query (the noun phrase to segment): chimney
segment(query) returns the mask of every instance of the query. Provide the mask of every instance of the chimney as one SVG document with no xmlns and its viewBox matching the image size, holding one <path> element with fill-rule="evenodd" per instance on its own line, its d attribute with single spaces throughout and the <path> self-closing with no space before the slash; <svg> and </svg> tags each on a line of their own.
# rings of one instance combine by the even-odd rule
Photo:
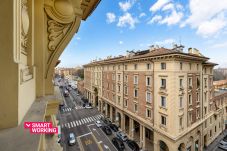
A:
<svg viewBox="0 0 227 151">
<path fill-rule="evenodd" d="M 188 52 L 189 54 L 193 54 L 193 49 L 192 48 L 188 48 Z"/>
</svg>

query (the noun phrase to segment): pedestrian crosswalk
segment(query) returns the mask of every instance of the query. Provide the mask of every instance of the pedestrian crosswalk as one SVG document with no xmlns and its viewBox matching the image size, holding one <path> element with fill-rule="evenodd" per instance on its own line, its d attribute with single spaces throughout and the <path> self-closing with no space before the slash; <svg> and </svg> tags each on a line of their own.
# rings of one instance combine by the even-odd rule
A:
<svg viewBox="0 0 227 151">
<path fill-rule="evenodd" d="M 96 121 L 100 119 L 100 118 L 104 116 L 101 114 L 98 115 L 89 117 L 86 117 L 79 120 L 72 121 L 67 123 L 62 124 L 61 127 L 64 128 L 71 128 L 79 126 L 90 123 L 94 121 Z"/>
<path fill-rule="evenodd" d="M 62 109 L 62 110 L 65 114 L 65 112 L 69 112 L 73 110 L 71 109 L 73 108 L 67 107 L 65 108 Z M 83 109 L 86 108 L 78 105 L 76 105 L 73 109 L 77 109 L 75 110 L 79 109 Z"/>
<path fill-rule="evenodd" d="M 64 112 L 68 112 L 72 110 L 71 108 L 67 107 L 68 108 L 63 108 L 62 112 L 63 111 Z"/>
</svg>

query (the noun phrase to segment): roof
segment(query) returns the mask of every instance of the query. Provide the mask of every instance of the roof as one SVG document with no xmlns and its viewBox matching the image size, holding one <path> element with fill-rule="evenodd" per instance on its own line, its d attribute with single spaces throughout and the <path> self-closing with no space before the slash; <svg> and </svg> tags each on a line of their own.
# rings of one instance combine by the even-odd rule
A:
<svg viewBox="0 0 227 151">
<path fill-rule="evenodd" d="M 117 62 L 118 61 L 122 62 L 123 61 L 127 61 L 135 59 L 146 58 L 153 57 L 164 56 L 172 54 L 176 54 L 181 55 L 185 57 L 189 57 L 194 59 L 196 58 L 201 60 L 206 61 L 209 59 L 209 58 L 190 53 L 185 53 L 185 52 L 174 49 L 169 49 L 161 47 L 162 48 L 156 48 L 152 50 L 147 49 L 149 50 L 135 51 L 127 51 L 128 55 L 124 56 L 120 56 L 112 58 L 109 57 L 109 58 L 103 60 L 91 62 L 91 63 L 84 65 L 85 66 L 100 64 L 104 64 Z M 205 62 L 207 63 L 209 62 Z"/>
</svg>

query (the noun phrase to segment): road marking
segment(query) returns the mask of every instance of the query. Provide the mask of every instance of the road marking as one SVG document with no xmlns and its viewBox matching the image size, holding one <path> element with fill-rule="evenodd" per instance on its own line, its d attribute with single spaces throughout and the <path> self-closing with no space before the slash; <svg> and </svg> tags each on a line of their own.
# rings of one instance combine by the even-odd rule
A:
<svg viewBox="0 0 227 151">
<path fill-rule="evenodd" d="M 71 122 L 70 121 L 71 127 L 73 127 L 73 123 Z"/>
<path fill-rule="evenodd" d="M 87 120 L 90 122 L 92 121 L 90 120 L 88 116 Z"/>
<path fill-rule="evenodd" d="M 94 124 L 91 124 L 87 125 L 88 127 L 92 125 L 96 125 Z"/>
<path fill-rule="evenodd" d="M 102 141 L 97 142 L 100 143 L 102 143 Z"/>
<path fill-rule="evenodd" d="M 80 122 L 76 121 L 76 124 L 79 125 L 79 123 Z"/>
<path fill-rule="evenodd" d="M 82 124 L 84 124 L 83 120 L 82 119 L 80 120 Z"/>
<path fill-rule="evenodd" d="M 87 123 L 85 119 L 81 119 L 84 121 L 84 124 Z"/>
<path fill-rule="evenodd" d="M 92 134 L 92 132 L 91 132 L 78 136 L 78 138 L 89 135 L 90 134 Z"/>
<path fill-rule="evenodd" d="M 70 128 L 70 124 L 68 122 L 68 128 Z"/>
<path fill-rule="evenodd" d="M 80 119 L 79 121 L 79 125 L 81 125 Z"/>
<path fill-rule="evenodd" d="M 63 123 L 61 127 L 62 127 L 63 129 L 64 125 Z"/>
<path fill-rule="evenodd" d="M 76 127 L 76 125 L 75 121 L 73 121 L 74 127 Z"/>
<path fill-rule="evenodd" d="M 65 127 L 67 128 L 67 123 L 65 123 Z"/>
<path fill-rule="evenodd" d="M 84 149 L 81 141 L 79 137 L 77 137 L 78 143 L 80 147 L 81 151 L 84 151 Z"/>
</svg>

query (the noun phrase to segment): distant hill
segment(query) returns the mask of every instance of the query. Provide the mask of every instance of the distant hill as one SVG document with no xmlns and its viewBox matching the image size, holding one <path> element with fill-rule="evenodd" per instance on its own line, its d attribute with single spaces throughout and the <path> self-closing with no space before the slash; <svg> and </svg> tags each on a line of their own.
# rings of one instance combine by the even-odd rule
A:
<svg viewBox="0 0 227 151">
<path fill-rule="evenodd" d="M 227 68 L 216 68 L 218 69 L 214 69 L 214 81 L 223 80 L 227 79 Z"/>
</svg>

